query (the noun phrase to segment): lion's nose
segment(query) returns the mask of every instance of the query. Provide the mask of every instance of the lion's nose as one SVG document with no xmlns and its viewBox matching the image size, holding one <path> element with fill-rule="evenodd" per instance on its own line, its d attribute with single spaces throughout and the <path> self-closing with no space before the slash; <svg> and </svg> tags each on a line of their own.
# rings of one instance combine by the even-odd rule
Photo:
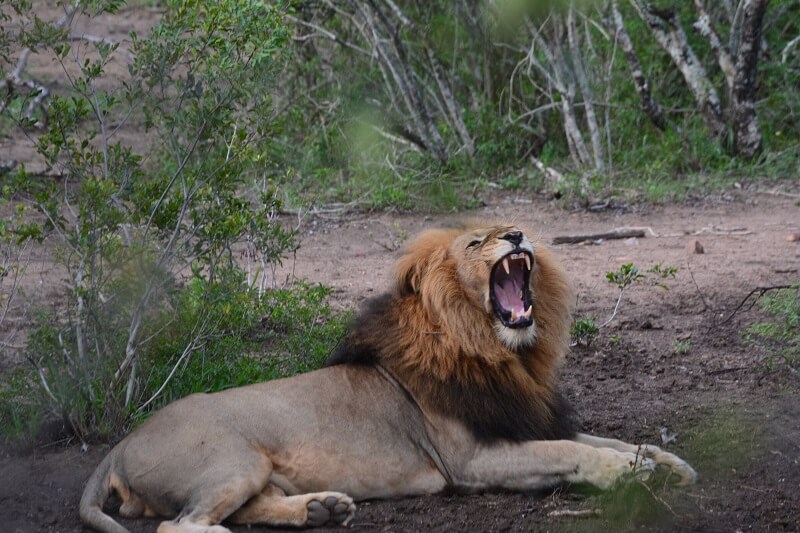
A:
<svg viewBox="0 0 800 533">
<path fill-rule="evenodd" d="M 520 231 L 511 231 L 500 238 L 504 240 L 507 240 L 513 244 L 518 246 L 522 241 L 523 237 L 523 233 Z"/>
</svg>

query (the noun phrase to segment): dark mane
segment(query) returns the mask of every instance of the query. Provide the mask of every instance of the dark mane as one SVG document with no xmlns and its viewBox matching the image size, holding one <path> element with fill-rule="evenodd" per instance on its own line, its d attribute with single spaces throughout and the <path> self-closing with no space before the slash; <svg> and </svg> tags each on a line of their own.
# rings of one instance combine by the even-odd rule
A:
<svg viewBox="0 0 800 533">
<path fill-rule="evenodd" d="M 398 300 L 417 296 L 384 294 L 368 301 L 337 350 L 327 360 L 325 366 L 351 364 L 371 366 L 379 364 L 392 373 L 416 400 L 426 408 L 460 421 L 466 425 L 477 440 L 482 442 L 569 439 L 575 435 L 576 427 L 572 409 L 561 393 L 556 389 L 543 396 L 534 391 L 514 386 L 514 370 L 509 365 L 491 365 L 472 357 L 468 364 L 479 366 L 473 369 L 482 379 L 466 381 L 455 376 L 441 379 L 418 368 L 408 368 L 401 364 L 405 339 Z M 454 358 L 463 354 L 453 354 Z"/>
</svg>

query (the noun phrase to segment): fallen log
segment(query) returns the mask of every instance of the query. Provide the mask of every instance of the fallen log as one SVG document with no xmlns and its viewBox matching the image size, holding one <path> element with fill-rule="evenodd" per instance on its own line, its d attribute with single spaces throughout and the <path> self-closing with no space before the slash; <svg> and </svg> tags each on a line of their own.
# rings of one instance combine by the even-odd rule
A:
<svg viewBox="0 0 800 533">
<path fill-rule="evenodd" d="M 610 232 L 584 235 L 564 236 L 558 236 L 553 238 L 552 244 L 575 244 L 583 242 L 616 239 L 639 238 L 645 237 L 646 232 L 642 229 L 621 229 L 619 230 L 614 230 Z"/>
</svg>

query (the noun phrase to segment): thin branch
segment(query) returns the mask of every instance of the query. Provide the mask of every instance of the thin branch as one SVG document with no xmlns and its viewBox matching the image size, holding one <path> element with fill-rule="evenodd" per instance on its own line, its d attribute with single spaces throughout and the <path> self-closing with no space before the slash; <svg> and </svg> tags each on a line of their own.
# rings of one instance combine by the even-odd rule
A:
<svg viewBox="0 0 800 533">
<path fill-rule="evenodd" d="M 694 275 L 691 269 L 690 261 L 687 259 L 687 269 L 690 275 L 692 281 L 702 302 L 704 306 L 703 311 L 707 310 L 711 308 L 708 304 L 698 284 L 695 279 Z"/>
<path fill-rule="evenodd" d="M 316 37 L 318 35 L 347 48 L 348 48 L 368 57 L 372 54 L 367 50 L 354 44 L 344 40 L 334 33 L 318 25 L 298 18 L 290 14 L 284 14 L 285 18 L 294 23 L 312 29 L 319 33 L 294 37 L 294 40 L 303 41 Z"/>
<path fill-rule="evenodd" d="M 749 292 L 739 304 L 730 314 L 727 318 L 717 324 L 718 326 L 723 325 L 731 321 L 733 318 L 743 307 L 752 296 L 757 295 L 746 310 L 746 311 L 751 309 L 763 295 L 770 291 L 776 290 L 793 289 L 797 290 L 800 286 L 796 284 L 792 285 L 775 285 L 758 287 Z"/>
<path fill-rule="evenodd" d="M 204 330 L 207 323 L 207 317 L 198 333 L 192 341 L 185 348 L 168 375 L 158 389 L 151 396 L 151 397 L 137 408 L 137 412 L 141 412 L 145 410 L 147 406 L 157 399 L 172 379 L 178 368 L 187 357 L 194 351 L 202 347 L 205 344 L 197 344 L 197 341 L 200 337 L 200 333 Z"/>
</svg>

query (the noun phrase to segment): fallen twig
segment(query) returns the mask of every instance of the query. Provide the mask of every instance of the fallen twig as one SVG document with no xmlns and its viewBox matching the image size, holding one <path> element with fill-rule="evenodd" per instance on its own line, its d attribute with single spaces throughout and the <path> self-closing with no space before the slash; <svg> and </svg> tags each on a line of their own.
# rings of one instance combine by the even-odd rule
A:
<svg viewBox="0 0 800 533">
<path fill-rule="evenodd" d="M 719 375 L 749 369 L 747 367 L 738 366 L 740 367 L 721 368 L 721 369 L 706 371 L 705 374 L 710 376 L 713 375 Z"/>
<path fill-rule="evenodd" d="M 773 190 L 769 191 L 765 190 L 757 190 L 756 193 L 760 194 L 778 196 L 786 197 L 796 199 L 800 198 L 800 194 L 791 193 L 777 190 Z"/>
<path fill-rule="evenodd" d="M 564 236 L 558 236 L 553 238 L 553 244 L 575 244 L 588 241 L 595 241 L 617 239 L 638 238 L 645 237 L 645 231 L 642 229 L 618 229 L 610 232 L 584 235 Z"/>
<path fill-rule="evenodd" d="M 746 228 L 717 228 L 713 226 L 709 227 L 705 227 L 701 229 L 694 232 L 687 234 L 694 236 L 706 233 L 713 235 L 737 235 L 739 236 L 752 234 L 752 232 Z"/>
<path fill-rule="evenodd" d="M 564 517 L 577 518 L 593 518 L 602 516 L 602 511 L 599 509 L 592 509 L 574 510 L 562 509 L 560 510 L 555 510 L 548 513 L 547 517 L 560 518 Z"/>
</svg>

